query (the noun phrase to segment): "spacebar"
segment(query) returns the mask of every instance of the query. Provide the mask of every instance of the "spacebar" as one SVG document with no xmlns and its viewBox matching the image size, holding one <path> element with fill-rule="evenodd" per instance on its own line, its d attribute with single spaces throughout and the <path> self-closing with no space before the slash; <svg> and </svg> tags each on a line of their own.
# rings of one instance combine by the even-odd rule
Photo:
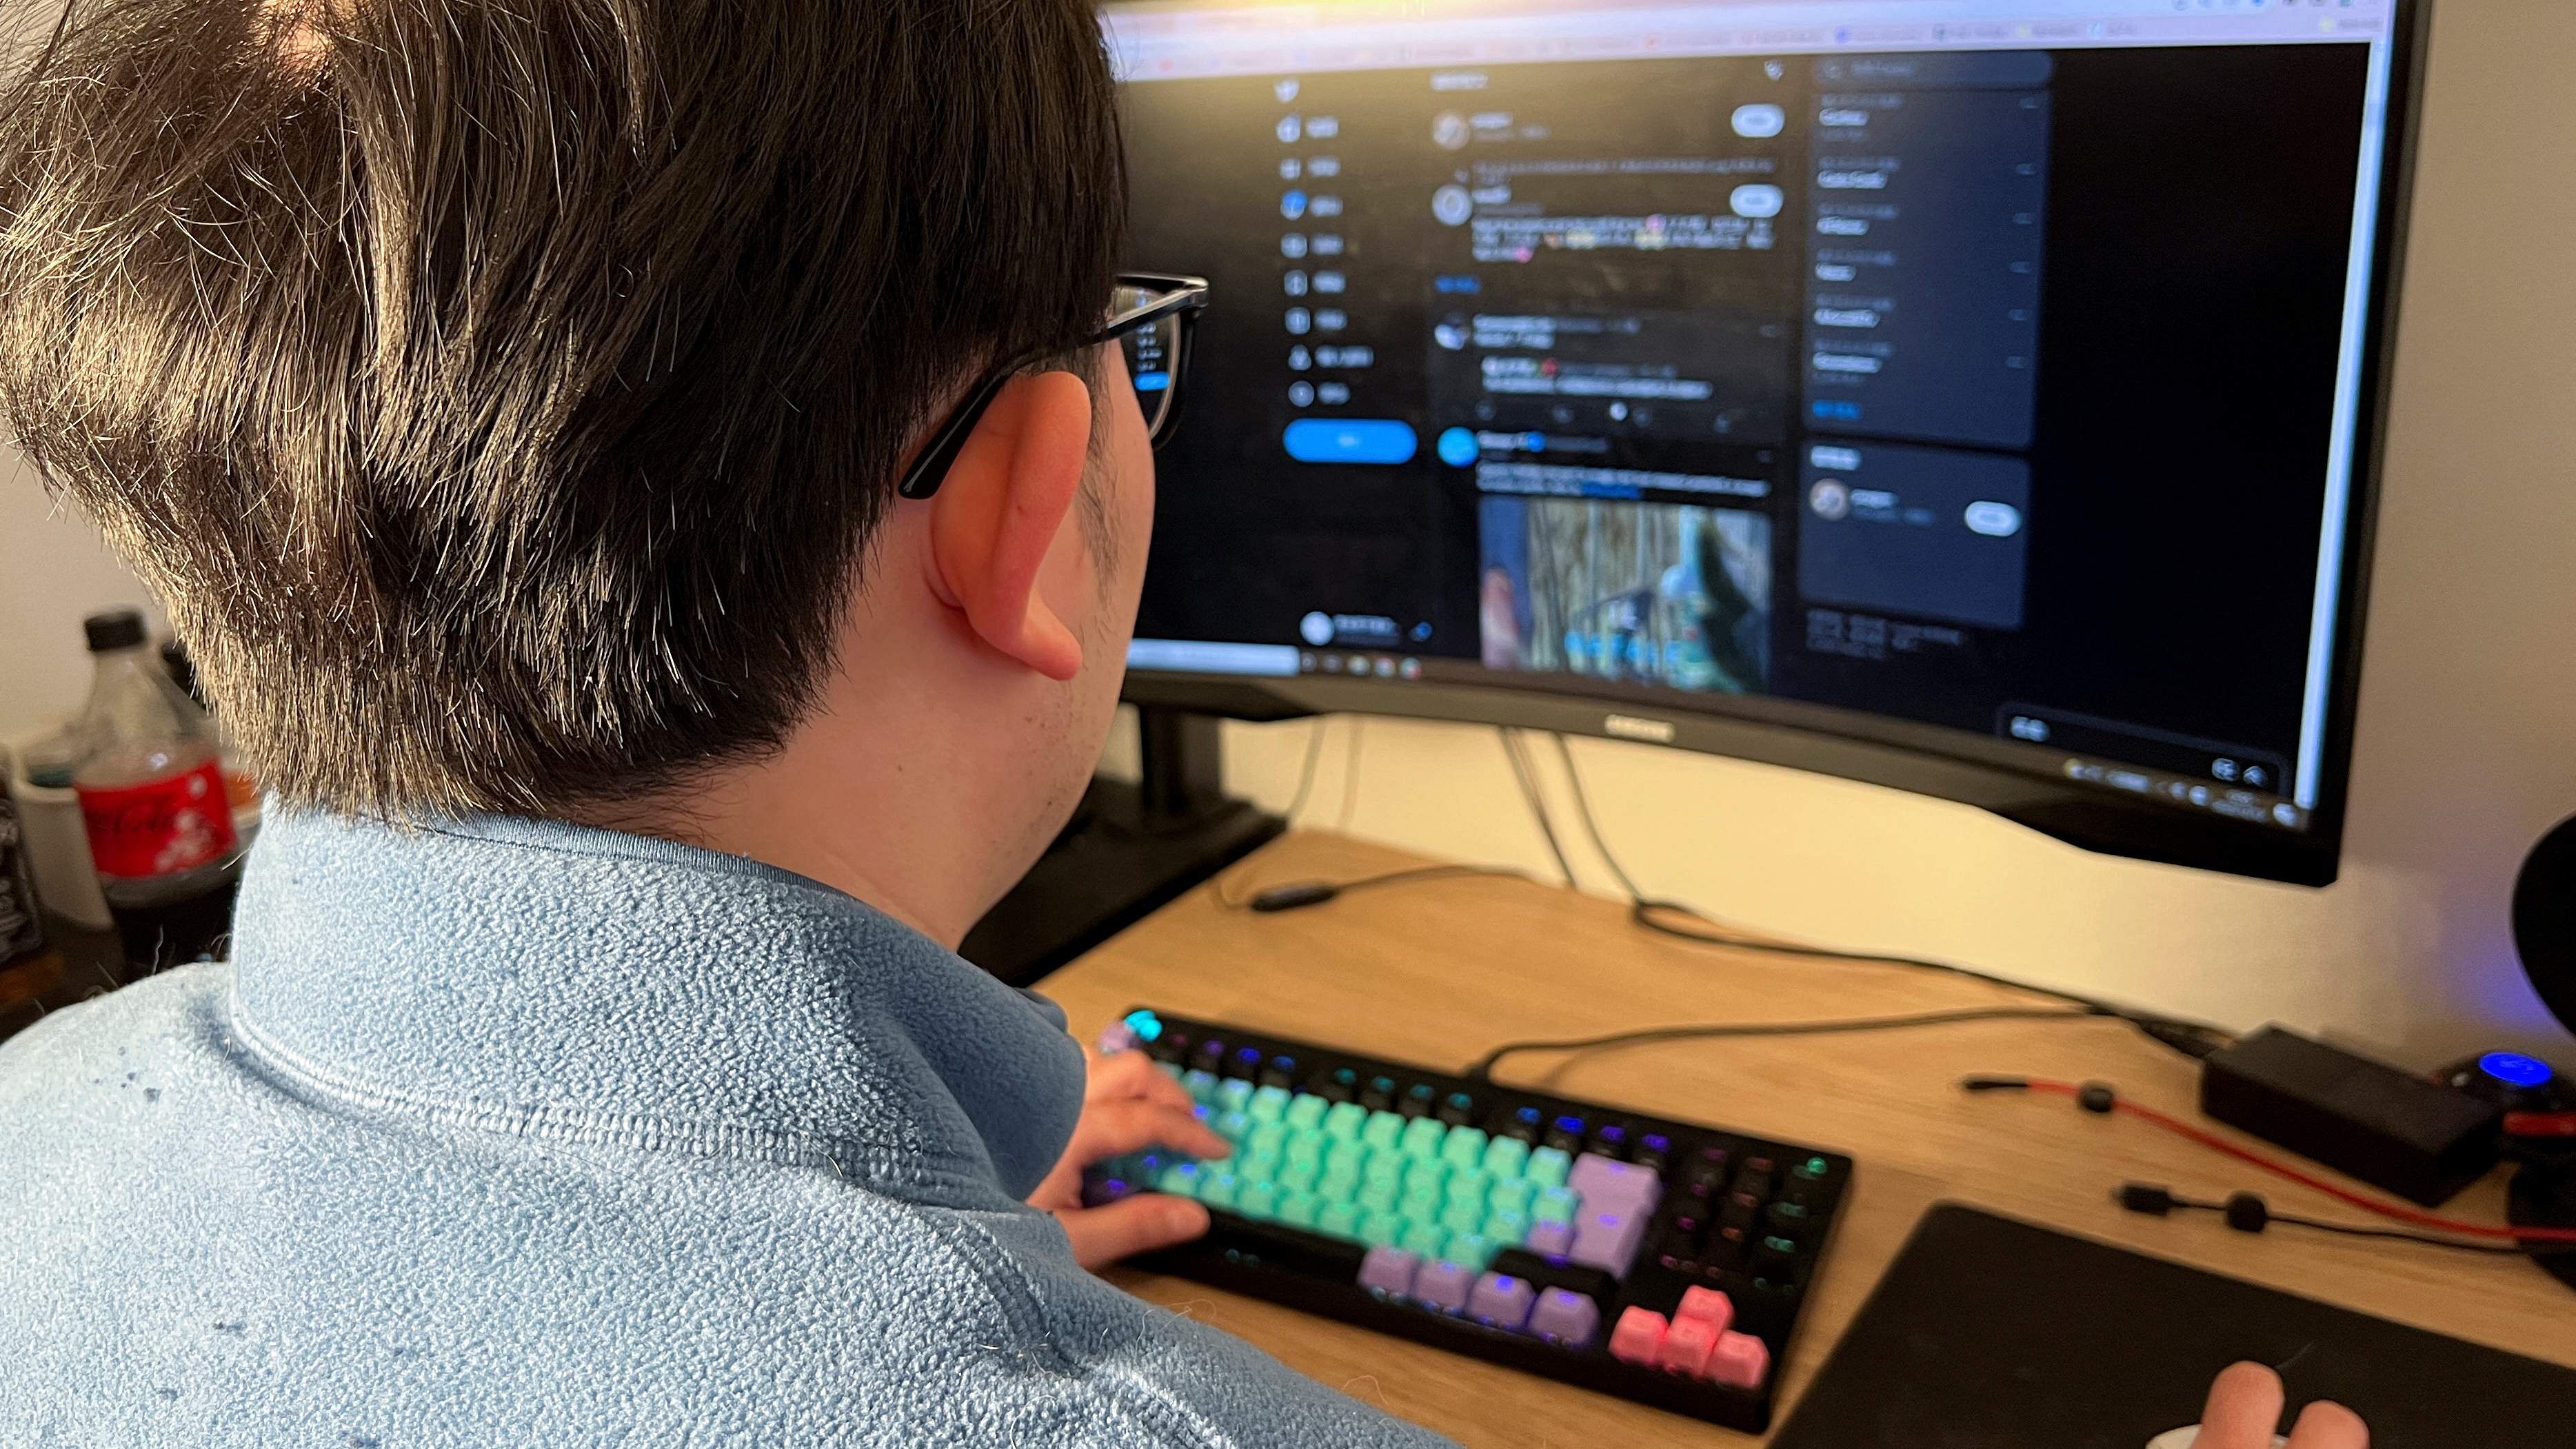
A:
<svg viewBox="0 0 2576 1449">
<path fill-rule="evenodd" d="M 1244 1255 L 1247 1262 L 1313 1276 L 1328 1282 L 1356 1282 L 1366 1250 L 1360 1245 L 1285 1226 L 1260 1222 L 1219 1210 L 1212 1213 L 1217 1228 L 1211 1237 Z"/>
</svg>

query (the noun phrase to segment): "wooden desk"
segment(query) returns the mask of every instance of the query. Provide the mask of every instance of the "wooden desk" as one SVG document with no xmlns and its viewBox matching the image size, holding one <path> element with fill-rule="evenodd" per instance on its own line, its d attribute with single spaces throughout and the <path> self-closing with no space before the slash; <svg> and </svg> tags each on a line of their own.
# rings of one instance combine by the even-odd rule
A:
<svg viewBox="0 0 2576 1449">
<path fill-rule="evenodd" d="M 2351 1210 L 2136 1123 L 2089 1115 L 2056 1098 L 1965 1095 L 1955 1083 L 1976 1072 L 2109 1080 L 2134 1099 L 2180 1113 L 2194 1110 L 2193 1066 L 2114 1021 L 1979 1023 L 1884 1035 L 1687 1042 L 1504 1063 L 1499 1078 L 1617 1105 L 1846 1150 L 1858 1160 L 1854 1190 L 1786 1368 L 1782 1421 L 1927 1205 L 1951 1198 L 2461 1337 L 2576 1366 L 2576 1296 L 2525 1262 L 2276 1229 L 2258 1238 L 2234 1233 L 2206 1214 L 2156 1221 L 2117 1210 L 2110 1194 L 2124 1180 L 2159 1182 L 2204 1198 L 2257 1189 L 2279 1209 L 2348 1220 Z M 1630 926 L 1621 905 L 1511 879 L 1463 878 L 1359 892 L 1319 907 L 1271 916 L 1223 909 L 1203 887 L 1041 983 L 1084 1039 L 1138 1003 L 1455 1070 L 1503 1039 L 1572 1036 L 1680 1021 L 1818 1019 L 2029 1000 L 1996 987 L 1895 968 L 1781 961 L 1665 940 Z M 1239 1334 L 1316 1379 L 1471 1445 L 1749 1444 L 1740 1434 L 1176 1279 L 1122 1269 L 1117 1279 L 1141 1297 Z M 1326 834 L 1298 833 L 1264 848 L 1225 877 L 1231 887 L 1364 875 L 1421 863 L 1419 857 Z M 2470 1191 L 2453 1207 L 2473 1219 L 2501 1222 L 2501 1177 Z"/>
</svg>

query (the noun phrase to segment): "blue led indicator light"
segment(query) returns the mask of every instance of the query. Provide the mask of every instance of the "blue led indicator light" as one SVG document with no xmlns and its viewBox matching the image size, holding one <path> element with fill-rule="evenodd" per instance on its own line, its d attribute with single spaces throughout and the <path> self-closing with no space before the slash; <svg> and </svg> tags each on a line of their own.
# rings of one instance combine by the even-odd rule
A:
<svg viewBox="0 0 2576 1449">
<path fill-rule="evenodd" d="M 2493 1052 L 2482 1056 L 2478 1062 L 2479 1069 L 2492 1079 L 2511 1087 L 2528 1090 L 2546 1086 L 2555 1076 L 2549 1064 L 2527 1055 L 2509 1052 Z"/>
<path fill-rule="evenodd" d="M 1136 374 L 1132 380 L 1132 389 L 1140 394 L 1168 390 L 1171 380 L 1169 372 L 1156 370 Z"/>
</svg>

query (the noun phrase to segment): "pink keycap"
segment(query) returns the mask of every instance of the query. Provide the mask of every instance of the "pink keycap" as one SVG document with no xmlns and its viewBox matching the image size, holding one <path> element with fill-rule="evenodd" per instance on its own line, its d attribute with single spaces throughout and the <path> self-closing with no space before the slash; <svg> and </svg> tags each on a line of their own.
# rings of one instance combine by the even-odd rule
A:
<svg viewBox="0 0 2576 1449">
<path fill-rule="evenodd" d="M 1675 1321 L 1687 1319 L 1706 1323 L 1714 1333 L 1721 1334 L 1731 1328 L 1734 1316 L 1734 1306 L 1728 1295 L 1721 1291 L 1699 1286 L 1687 1288 L 1673 1314 Z"/>
<path fill-rule="evenodd" d="M 1702 1375 L 1719 1336 L 1718 1332 L 1702 1321 L 1677 1317 L 1671 1322 L 1657 1351 L 1656 1360 L 1659 1367 L 1694 1377 Z"/>
<path fill-rule="evenodd" d="M 1360 1286 L 1397 1296 L 1411 1293 L 1419 1262 L 1415 1254 L 1392 1247 L 1375 1247 L 1366 1252 L 1357 1280 Z"/>
<path fill-rule="evenodd" d="M 1623 1312 L 1613 1330 L 1609 1344 L 1611 1354 L 1622 1361 L 1641 1366 L 1653 1366 L 1668 1325 L 1662 1314 L 1633 1305 Z"/>
<path fill-rule="evenodd" d="M 1703 1376 L 1717 1383 L 1745 1389 L 1757 1388 L 1764 1382 L 1769 1365 L 1769 1352 L 1763 1340 L 1738 1332 L 1730 1331 L 1719 1335 L 1707 1360 Z"/>
</svg>

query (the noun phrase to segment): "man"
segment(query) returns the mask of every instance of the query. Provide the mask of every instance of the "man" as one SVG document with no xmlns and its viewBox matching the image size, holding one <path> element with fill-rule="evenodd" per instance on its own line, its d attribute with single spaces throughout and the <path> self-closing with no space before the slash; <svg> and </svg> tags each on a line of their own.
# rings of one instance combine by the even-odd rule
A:
<svg viewBox="0 0 2576 1449">
<path fill-rule="evenodd" d="M 0 401 L 29 452 L 158 588 L 277 810 L 248 869 L 231 965 L 186 969 L 39 1024 L 0 1053 L 0 1441 L 86 1445 L 763 1443 L 1401 1444 L 1426 1438 L 1083 1269 L 1205 1230 L 1197 1204 L 1151 1197 L 1081 1210 L 1079 1166 L 1154 1142 L 1220 1153 L 1168 1082 L 1136 1060 L 1087 1063 L 1050 1006 L 995 985 L 948 949 L 1044 846 L 1085 779 L 1112 712 L 1151 520 L 1151 426 L 1107 328 L 1176 328 L 1199 296 L 1177 280 L 1113 289 L 1123 196 L 1112 93 L 1092 15 L 1075 0 L 332 0 L 99 0 L 50 29 L 0 105 Z"/>
</svg>

